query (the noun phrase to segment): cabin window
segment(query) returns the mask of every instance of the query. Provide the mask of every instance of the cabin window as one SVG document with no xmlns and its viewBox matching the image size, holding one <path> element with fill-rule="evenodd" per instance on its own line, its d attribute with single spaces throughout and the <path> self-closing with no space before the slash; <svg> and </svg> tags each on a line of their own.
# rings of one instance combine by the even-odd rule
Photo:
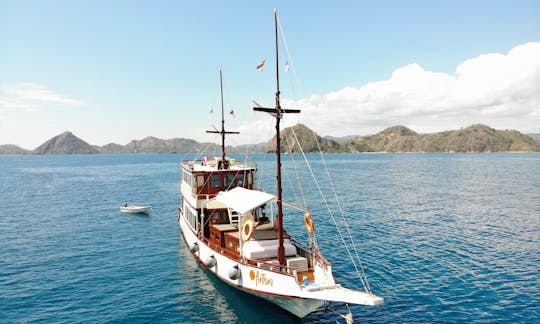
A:
<svg viewBox="0 0 540 324">
<path fill-rule="evenodd" d="M 205 181 L 204 176 L 200 175 L 198 176 L 197 177 L 197 185 L 198 187 L 202 187 L 203 186 Z"/>
<path fill-rule="evenodd" d="M 200 227 L 200 211 L 196 211 L 195 216 L 194 222 L 195 224 L 194 228 L 196 232 L 198 232 Z"/>
<path fill-rule="evenodd" d="M 199 227 L 198 211 L 194 210 L 191 208 L 184 202 L 183 204 L 184 208 L 183 210 L 184 214 L 186 220 L 193 230 L 198 231 Z"/>
<path fill-rule="evenodd" d="M 205 182 L 205 177 L 202 175 L 198 175 L 194 177 L 194 181 L 196 184 L 196 188 L 197 194 L 201 194 L 206 192 L 205 187 L 204 187 L 206 183 Z"/>
<path fill-rule="evenodd" d="M 197 220 L 195 215 L 196 215 L 190 207 L 189 208 L 187 204 L 184 204 L 184 214 L 188 223 L 189 223 L 192 228 L 196 230 L 197 226 Z"/>
<path fill-rule="evenodd" d="M 182 180 L 187 184 L 191 186 L 192 186 L 193 182 L 194 182 L 193 177 L 191 174 L 185 171 L 183 171 L 182 176 Z"/>
<path fill-rule="evenodd" d="M 242 187 L 244 187 L 244 174 L 242 173 L 243 174 L 238 174 L 237 177 L 237 186 Z"/>
<path fill-rule="evenodd" d="M 190 183 L 191 188 L 192 186 L 192 191 L 195 192 L 196 190 L 196 180 L 195 176 L 190 175 L 192 176 L 189 177 Z"/>
<path fill-rule="evenodd" d="M 212 218 L 213 224 L 228 224 L 229 222 L 228 213 L 225 211 L 215 211 L 214 213 L 213 211 Z"/>
<path fill-rule="evenodd" d="M 221 185 L 221 175 L 212 175 L 211 178 L 211 184 L 212 188 L 219 188 Z"/>
<path fill-rule="evenodd" d="M 233 174 L 229 174 L 225 176 L 225 186 L 228 187 L 232 187 L 233 185 L 234 180 L 235 176 Z"/>
</svg>

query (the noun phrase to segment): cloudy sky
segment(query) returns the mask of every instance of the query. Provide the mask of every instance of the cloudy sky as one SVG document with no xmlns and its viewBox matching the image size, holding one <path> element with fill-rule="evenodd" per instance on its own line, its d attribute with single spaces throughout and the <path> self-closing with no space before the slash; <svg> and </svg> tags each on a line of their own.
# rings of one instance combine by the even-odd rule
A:
<svg viewBox="0 0 540 324">
<path fill-rule="evenodd" d="M 265 106 L 272 106 L 274 93 L 273 8 L 278 7 L 284 39 L 280 60 L 283 106 L 302 109 L 302 115 L 286 117 L 286 126 L 301 122 L 321 134 L 337 136 L 371 134 L 393 125 L 404 125 L 418 132 L 432 132 L 459 128 L 480 122 L 499 129 L 516 129 L 523 132 L 540 132 L 540 1 L 341 1 L 337 3 L 325 1 L 207 1 L 203 2 L 165 1 L 52 1 L 0 0 L 0 144 L 14 144 L 31 149 L 67 129 L 91 144 L 102 145 L 112 142 L 121 144 L 148 136 L 167 138 L 181 137 L 213 141 L 203 130 L 219 124 L 219 69 L 223 69 L 226 119 L 230 130 L 240 130 L 242 134 L 230 139 L 231 144 L 265 141 L 271 134 L 271 118 L 251 111 L 253 99 Z M 264 58 L 267 63 L 261 72 L 255 68 Z M 289 61 L 289 73 L 284 71 L 284 61 Z"/>
</svg>

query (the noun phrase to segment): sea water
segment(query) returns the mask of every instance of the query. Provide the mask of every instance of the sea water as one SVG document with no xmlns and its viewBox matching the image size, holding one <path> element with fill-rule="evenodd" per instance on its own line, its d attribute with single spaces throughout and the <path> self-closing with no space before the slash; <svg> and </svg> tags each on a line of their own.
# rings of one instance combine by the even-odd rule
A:
<svg viewBox="0 0 540 324">
<path fill-rule="evenodd" d="M 380 307 L 350 306 L 355 322 L 540 322 L 540 154 L 501 154 L 333 154 L 324 156 L 310 155 L 311 169 L 302 164 L 299 156 L 283 156 L 284 193 L 288 200 L 308 203 L 312 211 L 320 250 L 332 264 L 337 281 L 346 287 L 362 288 L 354 267 L 344 249 L 334 224 L 334 218 L 346 240 L 349 232 L 358 251 L 372 291 L 386 300 Z M 180 181 L 179 161 L 193 155 L 151 155 L 0 156 L 0 322 L 198 322 L 231 322 L 284 323 L 299 321 L 271 304 L 237 291 L 200 268 L 186 248 L 177 224 Z M 258 182 L 270 191 L 274 191 L 274 157 L 262 154 L 251 157 L 259 163 Z M 286 209 L 285 221 L 289 233 L 300 238 L 307 237 L 301 214 Z M 345 309 L 310 314 L 303 322 L 344 322 Z M 153 205 L 153 213 L 146 215 L 120 214 L 119 207 L 126 203 Z M 348 231 L 341 218 L 341 209 L 348 220 Z M 311 181 L 311 172 L 319 178 L 318 185 Z M 294 189 L 299 182 L 302 190 Z M 293 172 L 293 163 L 299 171 Z"/>
</svg>

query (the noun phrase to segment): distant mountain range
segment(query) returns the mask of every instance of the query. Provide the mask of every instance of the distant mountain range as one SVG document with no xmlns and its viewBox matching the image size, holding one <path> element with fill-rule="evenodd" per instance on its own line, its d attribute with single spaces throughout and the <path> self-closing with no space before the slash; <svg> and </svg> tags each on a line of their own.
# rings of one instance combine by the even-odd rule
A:
<svg viewBox="0 0 540 324">
<path fill-rule="evenodd" d="M 357 138 L 351 141 L 343 143 L 350 152 L 378 152 L 382 151 L 393 152 L 527 152 L 540 152 L 540 141 L 514 130 L 496 130 L 483 124 L 477 124 L 462 129 L 429 134 L 418 134 L 411 130 L 403 126 L 397 126 L 386 129 L 379 133 L 371 136 Z"/>
<path fill-rule="evenodd" d="M 28 154 L 32 154 L 32 151 L 24 149 L 16 145 L 6 144 L 8 145 L 0 145 L 0 154 L 20 155 Z"/>
<path fill-rule="evenodd" d="M 540 140 L 531 137 L 514 130 L 496 130 L 490 127 L 479 124 L 462 129 L 429 134 L 419 134 L 410 129 L 403 126 L 394 126 L 386 129 L 374 135 L 366 136 L 351 136 L 343 137 L 338 140 L 321 137 L 303 124 L 298 125 L 284 129 L 281 133 L 282 152 L 300 153 L 296 139 L 300 143 L 305 153 L 318 152 L 319 148 L 324 152 L 347 152 L 351 153 L 370 152 L 504 152 L 509 151 L 532 152 L 540 152 Z M 112 143 L 102 146 L 91 145 L 69 132 L 65 132 L 50 139 L 32 151 L 21 148 L 15 145 L 0 145 L 0 154 L 115 154 L 138 153 L 173 153 L 220 152 L 219 145 L 212 143 L 200 143 L 191 139 L 178 138 L 165 140 L 154 137 L 147 137 L 141 140 L 132 140 L 126 145 Z M 249 151 L 254 152 L 272 152 L 276 150 L 275 137 L 267 143 L 252 145 L 228 146 L 227 151 L 232 153 Z"/>
<path fill-rule="evenodd" d="M 100 153 L 98 148 L 87 143 L 74 135 L 70 132 L 66 132 L 54 137 L 42 144 L 38 147 L 31 153 L 35 154 L 93 154 Z"/>
<path fill-rule="evenodd" d="M 318 152 L 319 148 L 324 152 L 348 152 L 352 153 L 371 152 L 508 152 L 512 151 L 529 152 L 540 152 L 540 141 L 514 130 L 497 130 L 481 124 L 473 125 L 463 129 L 430 134 L 419 134 L 404 126 L 394 126 L 386 129 L 374 135 L 366 136 L 358 136 L 354 138 L 346 138 L 338 141 L 327 138 L 322 138 L 304 125 L 299 124 L 293 127 L 285 129 L 281 132 L 281 148 L 283 152 L 297 153 L 301 151 L 296 143 L 297 138 L 304 152 Z M 276 150 L 275 137 L 265 147 L 265 152 L 271 152 Z"/>
<path fill-rule="evenodd" d="M 153 137 L 147 137 L 141 140 L 132 140 L 126 145 L 111 143 L 101 146 L 91 145 L 68 131 L 54 137 L 42 144 L 33 151 L 23 149 L 14 145 L 0 145 L 0 154 L 101 154 L 116 154 L 139 153 L 188 153 L 199 152 L 205 150 L 208 152 L 220 152 L 221 149 L 219 145 L 212 143 L 200 143 L 191 139 L 178 138 L 166 140 Z M 245 150 L 246 146 L 235 147 L 227 146 L 227 152 L 238 152 L 242 149 Z M 265 144 L 260 144 L 258 150 L 261 151 Z M 254 144 L 252 147 L 258 147 Z"/>
</svg>

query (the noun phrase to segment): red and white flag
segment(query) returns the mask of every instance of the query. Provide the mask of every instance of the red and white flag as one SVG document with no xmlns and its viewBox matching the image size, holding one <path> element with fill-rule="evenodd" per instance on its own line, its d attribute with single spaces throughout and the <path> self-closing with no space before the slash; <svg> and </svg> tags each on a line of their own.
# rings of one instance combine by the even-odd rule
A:
<svg viewBox="0 0 540 324">
<path fill-rule="evenodd" d="M 285 72 L 288 72 L 289 70 L 289 64 L 288 60 L 286 60 L 285 65 Z"/>
<path fill-rule="evenodd" d="M 266 62 L 265 58 L 257 67 L 256 69 L 259 71 L 262 71 Z"/>
<path fill-rule="evenodd" d="M 230 116 L 231 114 L 234 118 L 235 116 L 235 114 L 233 109 L 230 110 Z"/>
</svg>

